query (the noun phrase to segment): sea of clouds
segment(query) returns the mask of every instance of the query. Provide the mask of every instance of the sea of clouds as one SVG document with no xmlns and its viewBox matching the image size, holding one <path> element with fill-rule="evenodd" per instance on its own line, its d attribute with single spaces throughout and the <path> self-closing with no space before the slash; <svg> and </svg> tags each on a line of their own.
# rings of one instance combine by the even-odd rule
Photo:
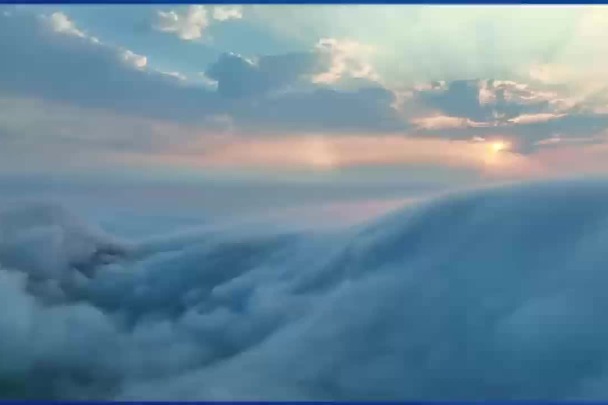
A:
<svg viewBox="0 0 608 405">
<path fill-rule="evenodd" d="M 601 181 L 571 181 L 510 186 L 457 193 L 401 209 L 365 223 L 337 229 L 288 231 L 264 227 L 213 229 L 138 240 L 116 238 L 70 214 L 66 209 L 50 204 L 32 204 L 0 212 L 0 398 L 221 400 L 562 399 L 608 399 L 608 183 Z"/>
</svg>

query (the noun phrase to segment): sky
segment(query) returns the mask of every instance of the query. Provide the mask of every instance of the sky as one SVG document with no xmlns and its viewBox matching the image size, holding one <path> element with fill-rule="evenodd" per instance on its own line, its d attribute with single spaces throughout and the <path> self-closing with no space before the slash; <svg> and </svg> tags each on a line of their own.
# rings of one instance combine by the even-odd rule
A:
<svg viewBox="0 0 608 405">
<path fill-rule="evenodd" d="M 280 187 L 298 185 L 315 191 L 302 194 L 324 194 L 329 188 L 343 199 L 353 199 L 353 187 L 361 198 L 373 198 L 410 187 L 459 187 L 481 183 L 556 177 L 603 175 L 608 169 L 608 92 L 608 8 L 603 6 L 449 6 L 375 5 L 371 6 L 287 5 L 32 5 L 0 8 L 0 182 L 39 185 L 68 178 L 76 182 L 147 184 L 211 184 L 215 187 L 274 185 L 286 196 L 298 194 Z M 224 199 L 244 199 L 249 191 Z"/>
<path fill-rule="evenodd" d="M 594 400 L 608 398 L 607 296 L 608 180 L 608 7 L 599 6 L 472 6 L 174 5 L 88 5 L 0 6 L 0 360 L 0 398 L 20 399 L 205 400 L 482 400 L 495 399 Z"/>
</svg>

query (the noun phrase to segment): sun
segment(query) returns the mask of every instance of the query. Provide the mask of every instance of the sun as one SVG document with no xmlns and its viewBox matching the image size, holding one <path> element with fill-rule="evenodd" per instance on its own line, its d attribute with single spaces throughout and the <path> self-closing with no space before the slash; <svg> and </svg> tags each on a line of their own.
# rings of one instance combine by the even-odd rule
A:
<svg viewBox="0 0 608 405">
<path fill-rule="evenodd" d="M 488 142 L 485 146 L 485 151 L 483 154 L 483 159 L 486 164 L 494 166 L 504 163 L 508 157 L 509 153 L 505 153 L 510 150 L 512 146 L 510 142 L 503 140 L 495 139 Z"/>
<path fill-rule="evenodd" d="M 491 150 L 495 153 L 497 153 L 508 149 L 509 148 L 509 144 L 505 142 L 501 141 L 498 141 L 491 143 Z"/>
</svg>

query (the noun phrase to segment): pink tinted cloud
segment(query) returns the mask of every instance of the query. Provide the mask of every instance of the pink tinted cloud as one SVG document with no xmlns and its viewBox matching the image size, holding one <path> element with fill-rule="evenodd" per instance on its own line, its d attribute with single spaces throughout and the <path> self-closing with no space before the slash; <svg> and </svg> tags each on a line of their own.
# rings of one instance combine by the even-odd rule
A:
<svg viewBox="0 0 608 405">
<path fill-rule="evenodd" d="M 476 122 L 467 118 L 442 115 L 439 114 L 425 117 L 413 118 L 409 121 L 419 129 L 424 130 L 456 129 L 463 128 L 473 128 L 490 127 L 494 125 L 493 123 Z"/>
<path fill-rule="evenodd" d="M 567 114 L 545 113 L 538 113 L 536 114 L 523 114 L 508 120 L 509 123 L 514 124 L 518 124 L 522 125 L 535 123 L 539 123 L 546 122 L 564 117 Z"/>
<path fill-rule="evenodd" d="M 608 143 L 586 145 L 582 145 L 574 143 L 561 142 L 556 138 L 554 143 L 560 143 L 560 147 L 542 149 L 535 155 L 535 159 L 545 168 L 547 172 L 554 176 L 595 174 L 606 173 L 608 170 Z"/>
</svg>

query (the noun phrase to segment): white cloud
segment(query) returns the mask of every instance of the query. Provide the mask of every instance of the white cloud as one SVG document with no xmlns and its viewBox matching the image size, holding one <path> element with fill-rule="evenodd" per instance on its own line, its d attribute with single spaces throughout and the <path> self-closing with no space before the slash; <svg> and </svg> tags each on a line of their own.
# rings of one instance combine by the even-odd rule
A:
<svg viewBox="0 0 608 405">
<path fill-rule="evenodd" d="M 204 86 L 212 90 L 217 90 L 219 84 L 217 80 L 214 80 L 208 77 L 208 75 L 204 72 L 198 72 L 197 77 Z"/>
<path fill-rule="evenodd" d="M 186 81 L 187 79 L 187 77 L 183 74 L 179 72 L 175 71 L 166 72 L 164 71 L 159 71 L 159 73 L 173 78 L 182 81 Z"/>
<path fill-rule="evenodd" d="M 167 12 L 161 11 L 157 11 L 158 19 L 156 28 L 162 32 L 173 33 L 177 35 L 180 39 L 187 40 L 193 40 L 201 38 L 205 29 L 209 26 L 208 11 L 203 5 L 190 5 L 186 11 L 181 13 L 173 10 Z"/>
<path fill-rule="evenodd" d="M 76 36 L 82 38 L 86 38 L 87 36 L 82 30 L 78 29 L 73 21 L 69 19 L 67 15 L 61 12 L 55 12 L 46 18 L 49 23 L 51 27 L 55 32 Z"/>
<path fill-rule="evenodd" d="M 480 86 L 479 91 L 478 99 L 480 105 L 494 104 L 496 101 L 496 95 L 493 88 L 489 85 L 487 81 L 483 81 Z"/>
<path fill-rule="evenodd" d="M 157 11 L 157 22 L 156 27 L 159 31 L 176 34 L 180 39 L 187 40 L 195 40 L 203 37 L 212 20 L 223 22 L 228 20 L 239 19 L 243 18 L 243 8 L 240 6 L 216 6 L 212 8 L 201 5 L 191 5 L 184 11 L 173 10 L 165 11 Z"/>
<path fill-rule="evenodd" d="M 224 21 L 234 19 L 241 19 L 243 16 L 243 8 L 240 6 L 215 6 L 213 9 L 213 19 L 220 21 Z"/>
<path fill-rule="evenodd" d="M 340 40 L 332 38 L 323 38 L 316 44 L 315 49 L 323 57 L 327 57 L 330 62 L 329 69 L 313 76 L 312 83 L 333 84 L 345 79 L 365 79 L 373 81 L 381 80 L 369 61 L 369 57 L 375 50 L 371 47 L 355 41 L 349 40 Z"/>
<path fill-rule="evenodd" d="M 41 17 L 42 21 L 48 25 L 52 31 L 65 35 L 81 38 L 87 40 L 96 45 L 101 45 L 102 43 L 98 38 L 89 34 L 77 27 L 74 21 L 70 19 L 67 15 L 61 12 L 55 12 L 49 15 L 42 15 Z"/>
<path fill-rule="evenodd" d="M 124 62 L 137 68 L 138 69 L 143 69 L 147 66 L 148 62 L 147 57 L 142 55 L 137 54 L 129 50 L 123 50 L 121 56 Z"/>
</svg>

